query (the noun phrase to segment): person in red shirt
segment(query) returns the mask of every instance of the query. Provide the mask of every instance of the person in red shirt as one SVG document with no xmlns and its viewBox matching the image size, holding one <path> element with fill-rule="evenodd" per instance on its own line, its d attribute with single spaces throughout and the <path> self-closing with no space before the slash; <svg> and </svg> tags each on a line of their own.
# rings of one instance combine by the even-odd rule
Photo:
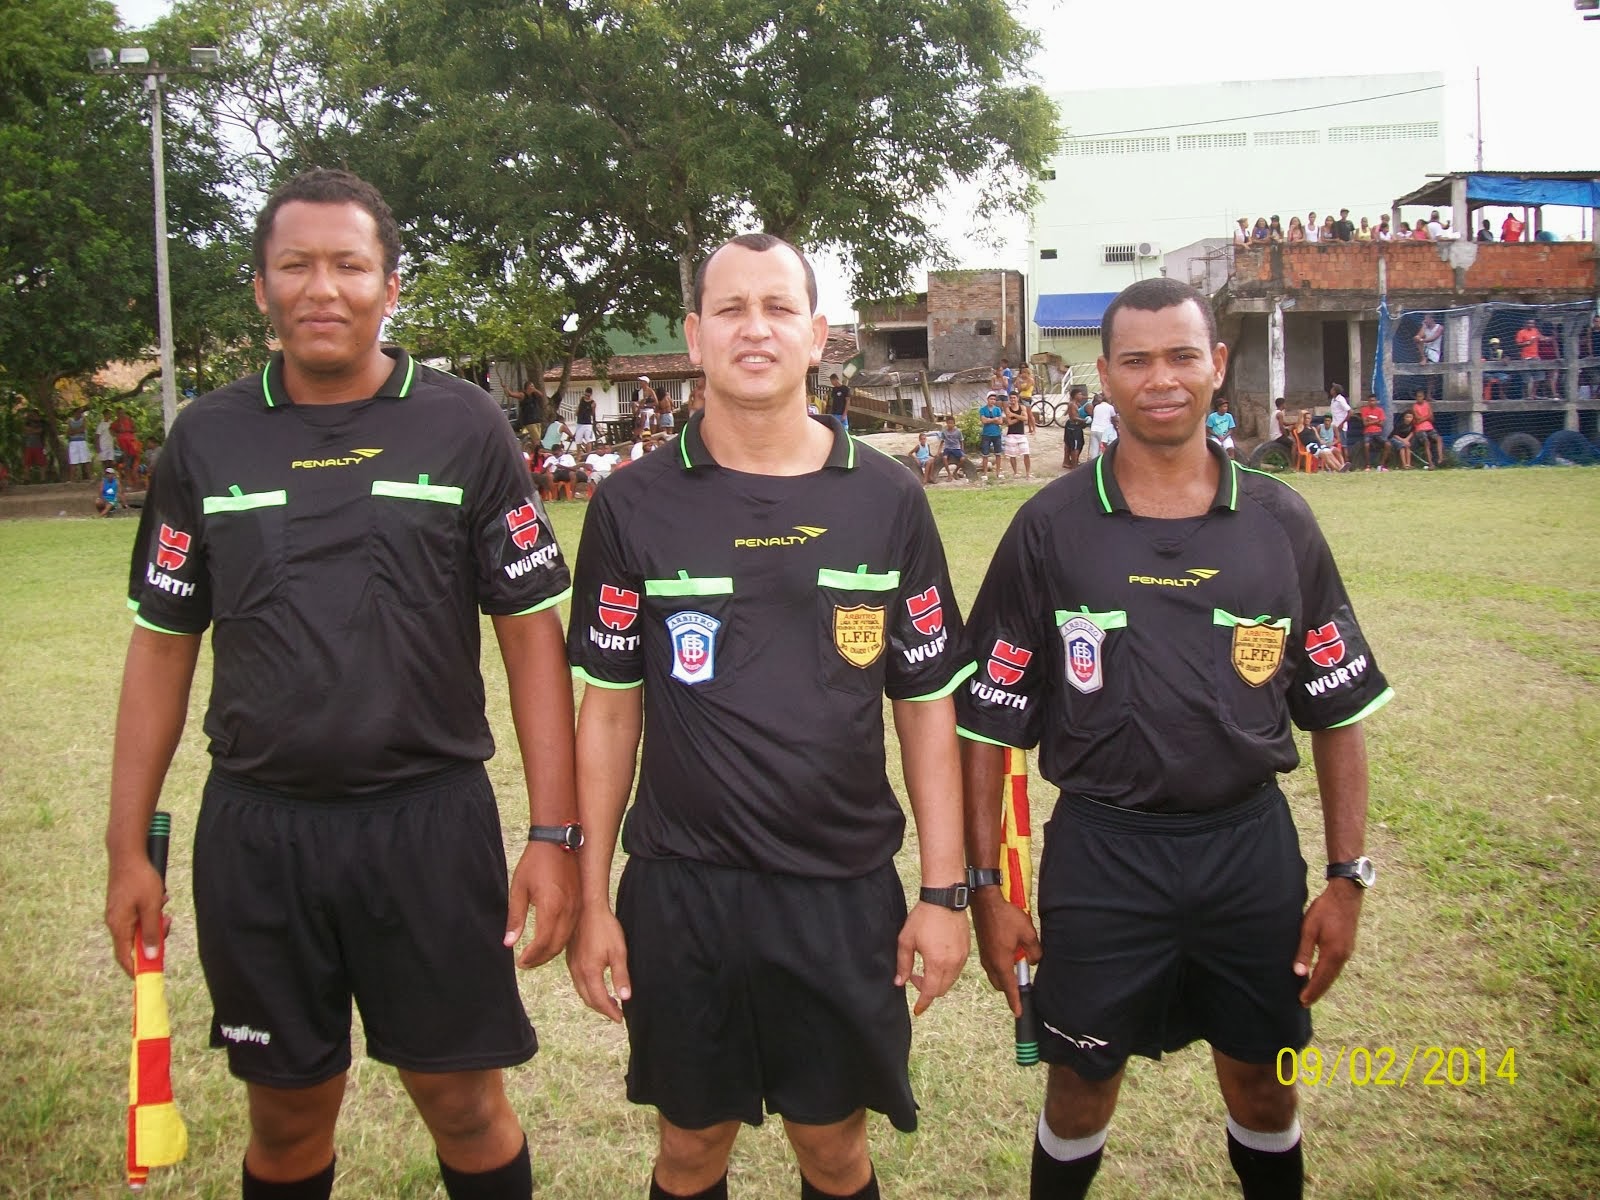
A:
<svg viewBox="0 0 1600 1200">
<path fill-rule="evenodd" d="M 1508 213 L 1501 227 L 1501 242 L 1506 243 L 1515 243 L 1521 240 L 1524 229 L 1524 223 L 1518 219 L 1513 213 Z"/>
<path fill-rule="evenodd" d="M 1431 404 L 1424 389 L 1417 389 L 1412 411 L 1415 424 L 1415 446 L 1422 451 L 1425 470 L 1431 470 L 1442 462 L 1442 440 L 1436 429 Z"/>
<path fill-rule="evenodd" d="M 1516 334 L 1514 340 L 1518 350 L 1518 357 L 1525 361 L 1539 359 L 1539 345 L 1540 337 L 1536 321 L 1530 317 Z M 1523 396 L 1531 397 L 1537 392 L 1538 375 L 1531 373 L 1523 373 L 1520 378 Z"/>
<path fill-rule="evenodd" d="M 118 408 L 116 419 L 112 422 L 110 428 L 123 457 L 123 485 L 131 488 L 138 478 L 143 446 L 136 434 L 135 424 L 125 409 Z"/>
<path fill-rule="evenodd" d="M 1375 395 L 1369 395 L 1358 412 L 1362 423 L 1364 470 L 1370 471 L 1373 466 L 1374 452 L 1378 455 L 1379 469 L 1383 470 L 1382 462 L 1386 448 L 1386 441 L 1384 436 L 1385 414 Z"/>
</svg>

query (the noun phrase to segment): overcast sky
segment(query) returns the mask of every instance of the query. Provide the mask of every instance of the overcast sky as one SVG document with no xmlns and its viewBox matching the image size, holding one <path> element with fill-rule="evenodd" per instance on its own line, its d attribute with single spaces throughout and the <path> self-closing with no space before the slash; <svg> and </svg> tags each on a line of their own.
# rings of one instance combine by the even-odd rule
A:
<svg viewBox="0 0 1600 1200">
<path fill-rule="evenodd" d="M 1299 0 L 1138 0 L 1108 4 L 1103 0 L 1027 0 L 1018 7 L 1026 21 L 1041 32 L 1043 50 L 1035 64 L 1035 80 L 1048 91 L 1324 75 L 1352 75 L 1435 70 L 1445 72 L 1449 170 L 1471 169 L 1476 155 L 1474 72 L 1481 71 L 1485 169 L 1493 170 L 1584 170 L 1600 168 L 1600 134 L 1594 121 L 1593 66 L 1600 58 L 1600 21 L 1584 23 L 1569 0 L 1438 0 L 1424 7 L 1389 0 L 1338 0 L 1337 4 Z M 961 265 L 1025 267 L 1024 221 L 1017 217 L 1000 230 L 998 244 L 986 244 L 970 235 L 964 217 L 945 222 Z M 849 319 L 840 271 L 819 263 L 823 308 L 834 320 Z M 117 6 L 128 28 L 141 28 L 168 10 L 167 0 L 120 0 Z M 1574 214 L 1551 212 L 1551 225 L 1564 233 Z M 968 212 L 967 198 L 957 194 L 945 208 L 954 214 Z"/>
</svg>

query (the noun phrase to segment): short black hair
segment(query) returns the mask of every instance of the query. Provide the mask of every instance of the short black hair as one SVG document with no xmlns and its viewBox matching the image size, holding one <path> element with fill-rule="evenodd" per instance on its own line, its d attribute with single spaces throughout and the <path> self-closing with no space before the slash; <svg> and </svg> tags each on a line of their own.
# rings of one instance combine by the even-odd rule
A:
<svg viewBox="0 0 1600 1200">
<path fill-rule="evenodd" d="M 1116 313 L 1124 308 L 1154 312 L 1193 302 L 1201 313 L 1205 326 L 1208 340 L 1207 349 L 1213 349 L 1218 340 L 1215 316 L 1205 295 L 1189 285 L 1164 276 L 1142 280 L 1129 286 L 1119 293 L 1107 307 L 1101 319 L 1101 342 L 1103 356 L 1110 357 L 1110 342 Z"/>
<path fill-rule="evenodd" d="M 1074 384 L 1069 386 L 1068 393 L 1069 397 L 1079 395 L 1088 395 L 1088 390 L 1086 385 L 1080 385 Z"/>
<path fill-rule="evenodd" d="M 692 295 L 692 311 L 699 314 L 702 304 L 704 279 L 709 263 L 721 249 L 733 245 L 759 252 L 765 252 L 777 247 L 784 247 L 793 252 L 802 264 L 811 312 L 815 314 L 818 304 L 818 290 L 813 268 L 802 251 L 795 245 L 775 235 L 763 232 L 737 235 L 722 244 L 701 262 L 694 277 Z"/>
<path fill-rule="evenodd" d="M 382 250 L 385 275 L 393 274 L 397 270 L 401 251 L 400 233 L 393 214 L 380 192 L 371 184 L 352 173 L 341 169 L 315 168 L 297 174 L 274 190 L 256 217 L 252 248 L 256 274 L 265 273 L 266 243 L 272 231 L 277 211 L 285 204 L 295 201 L 322 204 L 355 204 L 373 216 Z"/>
</svg>

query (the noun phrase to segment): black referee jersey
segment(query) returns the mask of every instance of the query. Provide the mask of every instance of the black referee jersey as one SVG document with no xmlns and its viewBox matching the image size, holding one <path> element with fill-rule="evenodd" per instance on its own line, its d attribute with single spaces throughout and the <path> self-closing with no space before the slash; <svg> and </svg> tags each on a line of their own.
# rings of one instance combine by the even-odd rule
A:
<svg viewBox="0 0 1600 1200">
<path fill-rule="evenodd" d="M 403 351 L 388 351 L 396 365 L 374 398 L 332 405 L 295 405 L 285 389 L 280 354 L 258 375 L 239 380 L 193 402 L 175 421 L 142 515 L 132 559 L 129 599 L 140 625 L 163 633 L 194 634 L 213 626 L 213 689 L 204 724 L 216 768 L 285 794 L 324 797 L 363 794 L 493 754 L 479 663 L 479 612 L 507 616 L 547 608 L 566 597 L 570 578 L 512 432 L 493 400 L 473 385 L 416 363 Z"/>
<path fill-rule="evenodd" d="M 882 698 L 932 700 L 948 695 L 971 670 L 940 540 L 920 483 L 902 464 L 852 439 L 829 417 L 834 446 L 822 471 L 795 477 L 755 475 L 722 469 L 704 447 L 698 413 L 672 443 L 611 475 L 596 491 L 584 524 L 568 632 L 568 654 L 576 674 L 593 687 L 644 687 L 644 746 L 637 796 L 623 832 L 626 852 L 822 878 L 857 877 L 891 859 L 901 843 L 905 818 L 885 774 Z"/>
<path fill-rule="evenodd" d="M 1019 509 L 996 551 L 967 625 L 979 670 L 956 695 L 962 735 L 1016 747 L 1040 746 L 1040 770 L 1050 782 L 1067 792 L 1118 806 L 1158 812 L 1199 812 L 1225 807 L 1299 761 L 1289 722 L 1313 731 L 1359 722 L 1393 696 L 1360 629 L 1328 546 L 1305 500 L 1277 479 L 1236 465 L 1208 441 L 1221 473 L 1218 491 L 1208 513 L 1191 519 L 1151 519 L 1131 514 L 1115 481 L 1115 445 L 1093 463 L 1048 485 Z"/>
</svg>

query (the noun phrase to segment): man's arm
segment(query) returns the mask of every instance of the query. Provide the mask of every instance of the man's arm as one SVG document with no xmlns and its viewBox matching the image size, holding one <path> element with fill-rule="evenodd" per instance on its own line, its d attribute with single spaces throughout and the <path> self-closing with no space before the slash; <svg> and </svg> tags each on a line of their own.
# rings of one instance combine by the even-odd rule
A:
<svg viewBox="0 0 1600 1200">
<path fill-rule="evenodd" d="M 903 769 L 919 843 L 921 884 L 930 887 L 947 887 L 965 880 L 962 841 L 962 799 L 953 701 L 947 696 L 934 700 L 894 700 L 891 705 L 901 749 Z M 969 952 L 970 936 L 965 915 L 919 901 L 910 913 L 899 937 L 895 985 L 913 984 L 919 992 L 913 1013 L 918 1016 L 953 985 Z M 920 953 L 924 969 L 920 975 L 913 973 L 915 955 Z"/>
<path fill-rule="evenodd" d="M 1010 903 L 1000 887 L 985 887 L 974 890 L 971 904 L 981 963 L 992 986 L 1004 993 L 1014 1016 L 1021 1016 L 1021 1005 L 1014 967 L 1019 951 L 1033 964 L 1042 957 L 1038 937 L 1029 915 Z M 972 867 L 995 868 L 1000 862 L 1002 835 L 1002 810 L 1005 769 L 1005 747 L 962 738 L 960 748 L 964 798 L 966 855 Z"/>
<path fill-rule="evenodd" d="M 530 824 L 561 825 L 576 819 L 571 687 L 561 626 L 553 607 L 533 613 L 491 617 L 507 676 L 510 705 L 523 765 L 529 804 Z M 537 967 L 555 956 L 569 940 L 576 914 L 577 871 L 570 852 L 553 843 L 527 842 L 510 881 L 505 946 L 513 947 L 524 931 L 530 907 L 536 919 L 534 936 L 518 957 L 520 967 Z"/>
<path fill-rule="evenodd" d="M 567 965 L 578 993 L 587 1005 L 615 1022 L 622 1019 L 620 1002 L 631 997 L 624 934 L 610 906 L 610 874 L 622 818 L 634 778 L 636 757 L 642 726 L 642 687 L 615 688 L 587 685 L 579 714 L 577 733 L 578 770 L 577 777 L 578 808 L 587 839 L 578 853 L 580 903 L 577 925 L 567 949 Z M 609 968 L 615 993 L 607 986 L 606 973 Z"/>
<path fill-rule="evenodd" d="M 1324 821 L 1327 862 L 1346 862 L 1363 854 L 1368 800 L 1368 768 L 1362 723 L 1310 733 Z M 1294 964 L 1295 974 L 1308 979 L 1300 995 L 1301 1004 L 1310 1007 L 1331 987 L 1354 950 L 1364 890 L 1352 880 L 1340 879 L 1329 880 L 1325 889 L 1309 906 L 1302 921 L 1302 933 Z"/>
<path fill-rule="evenodd" d="M 201 642 L 201 635 L 169 634 L 135 626 L 127 652 L 114 741 L 110 807 L 106 836 L 108 875 L 105 922 L 113 940 L 114 956 L 123 970 L 132 976 L 134 939 L 141 940 L 147 957 L 154 957 L 161 928 L 164 885 L 147 857 L 147 833 L 171 759 L 180 741 L 187 713 L 189 692 Z"/>
</svg>

